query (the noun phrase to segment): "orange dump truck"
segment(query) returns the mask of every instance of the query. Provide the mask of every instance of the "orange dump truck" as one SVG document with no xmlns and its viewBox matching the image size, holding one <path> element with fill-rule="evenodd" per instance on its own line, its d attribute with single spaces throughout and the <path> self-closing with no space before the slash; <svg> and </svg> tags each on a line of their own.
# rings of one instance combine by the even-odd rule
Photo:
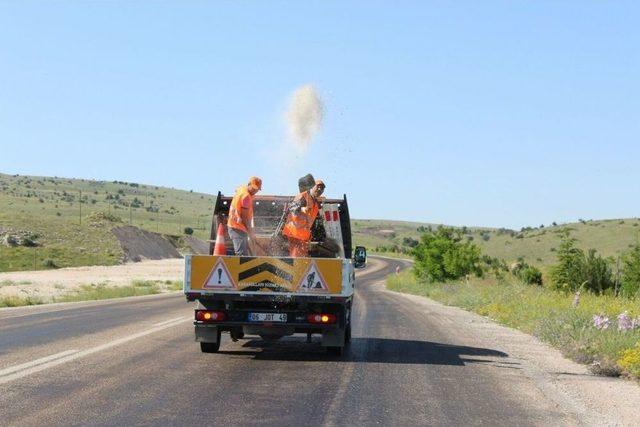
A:
<svg viewBox="0 0 640 427">
<path fill-rule="evenodd" d="M 306 334 L 309 342 L 313 334 L 321 334 L 321 343 L 330 353 L 340 355 L 351 338 L 351 316 L 355 279 L 354 267 L 351 258 L 351 230 L 346 196 L 341 199 L 324 199 L 317 219 L 313 226 L 308 258 L 292 258 L 288 256 L 287 243 L 281 232 L 292 197 L 274 196 L 254 196 L 254 228 L 258 241 L 253 244 L 254 256 L 235 256 L 228 235 L 224 236 L 227 243 L 225 255 L 213 255 L 216 239 L 220 240 L 217 231 L 220 224 L 226 224 L 231 198 L 218 193 L 213 215 L 210 255 L 193 255 L 185 257 L 185 271 L 184 292 L 189 301 L 199 301 L 195 311 L 195 337 L 204 353 L 220 351 L 221 333 L 228 332 L 235 341 L 247 335 L 258 335 L 267 341 L 298 333 Z"/>
</svg>

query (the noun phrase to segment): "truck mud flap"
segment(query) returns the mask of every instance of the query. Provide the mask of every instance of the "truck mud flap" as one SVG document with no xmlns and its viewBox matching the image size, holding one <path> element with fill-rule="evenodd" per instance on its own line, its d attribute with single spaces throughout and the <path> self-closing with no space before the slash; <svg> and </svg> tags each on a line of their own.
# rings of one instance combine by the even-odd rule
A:
<svg viewBox="0 0 640 427">
<path fill-rule="evenodd" d="M 195 341 L 198 342 L 213 343 L 217 343 L 219 335 L 217 326 L 201 325 L 195 325 Z"/>
<path fill-rule="evenodd" d="M 322 336 L 322 340 L 321 345 L 325 347 L 329 346 L 334 347 L 341 347 L 345 345 L 345 330 L 340 328 L 335 328 L 337 329 L 332 329 L 323 331 Z"/>
</svg>

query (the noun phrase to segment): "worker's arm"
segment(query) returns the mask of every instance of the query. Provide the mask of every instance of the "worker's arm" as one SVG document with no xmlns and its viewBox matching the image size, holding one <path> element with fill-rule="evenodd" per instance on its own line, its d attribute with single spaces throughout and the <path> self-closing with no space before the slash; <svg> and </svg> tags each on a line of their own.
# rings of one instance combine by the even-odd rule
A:
<svg viewBox="0 0 640 427">
<path fill-rule="evenodd" d="M 305 198 L 304 198 L 297 196 L 296 197 L 292 203 L 290 204 L 289 209 L 290 212 L 295 215 L 299 214 L 300 212 L 305 213 L 307 211 Z"/>
</svg>

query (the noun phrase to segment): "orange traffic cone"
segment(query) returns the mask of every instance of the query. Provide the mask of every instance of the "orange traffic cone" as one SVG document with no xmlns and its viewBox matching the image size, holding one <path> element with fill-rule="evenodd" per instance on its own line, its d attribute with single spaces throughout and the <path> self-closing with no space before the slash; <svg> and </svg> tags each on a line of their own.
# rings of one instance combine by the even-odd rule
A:
<svg viewBox="0 0 640 427">
<path fill-rule="evenodd" d="M 224 235 L 224 227 L 222 223 L 220 223 L 218 227 L 215 243 L 213 255 L 226 255 L 226 247 Z"/>
</svg>

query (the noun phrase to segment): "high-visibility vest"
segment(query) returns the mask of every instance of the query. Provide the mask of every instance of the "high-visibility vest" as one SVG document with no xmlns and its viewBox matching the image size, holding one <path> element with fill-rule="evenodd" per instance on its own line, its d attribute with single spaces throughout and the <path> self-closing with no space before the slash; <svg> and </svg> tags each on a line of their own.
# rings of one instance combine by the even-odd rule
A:
<svg viewBox="0 0 640 427">
<path fill-rule="evenodd" d="M 249 198 L 250 202 L 249 205 L 247 217 L 250 223 L 253 218 L 253 196 L 248 191 L 247 186 L 242 186 L 237 189 L 230 206 L 227 226 L 247 233 L 248 231 L 242 220 L 241 214 L 242 208 L 242 203 L 245 198 Z"/>
<path fill-rule="evenodd" d="M 300 212 L 294 213 L 293 212 L 289 213 L 283 230 L 283 235 L 303 241 L 310 241 L 311 237 L 311 229 L 319 211 L 318 204 L 308 191 L 304 192 L 299 194 L 294 200 L 294 202 L 298 202 L 303 199 L 304 199 L 306 203 L 307 213 Z"/>
</svg>

